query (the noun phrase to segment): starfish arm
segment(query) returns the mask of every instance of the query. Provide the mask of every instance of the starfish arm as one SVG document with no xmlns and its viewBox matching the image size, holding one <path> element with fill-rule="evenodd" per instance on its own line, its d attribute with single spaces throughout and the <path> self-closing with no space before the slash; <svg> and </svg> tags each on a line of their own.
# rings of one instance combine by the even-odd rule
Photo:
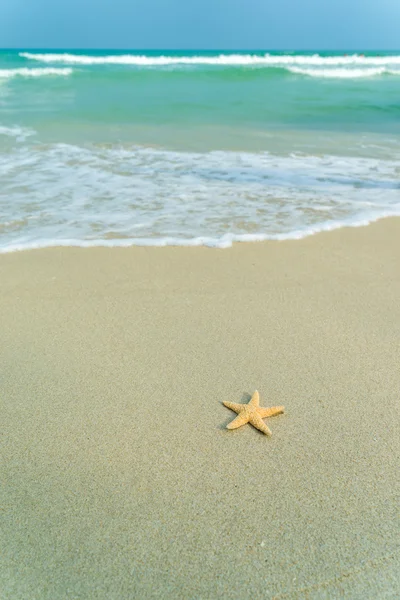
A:
<svg viewBox="0 0 400 600">
<path fill-rule="evenodd" d="M 259 405 L 260 400 L 259 397 L 259 392 L 256 390 L 253 394 L 253 395 L 249 403 L 250 406 L 258 407 Z"/>
<path fill-rule="evenodd" d="M 237 413 L 240 413 L 246 405 L 225 401 L 223 402 L 224 405 Z"/>
<path fill-rule="evenodd" d="M 260 417 L 263 418 L 275 416 L 284 412 L 284 407 L 282 406 L 276 406 L 278 407 L 264 408 L 260 407 L 258 411 L 257 412 Z"/>
<path fill-rule="evenodd" d="M 253 414 L 249 420 L 252 425 L 259 430 L 270 437 L 272 434 L 270 430 L 258 414 Z"/>
<path fill-rule="evenodd" d="M 227 425 L 227 429 L 234 429 L 238 428 L 247 423 L 248 423 L 248 417 L 247 417 L 243 414 L 239 414 L 232 422 Z"/>
</svg>

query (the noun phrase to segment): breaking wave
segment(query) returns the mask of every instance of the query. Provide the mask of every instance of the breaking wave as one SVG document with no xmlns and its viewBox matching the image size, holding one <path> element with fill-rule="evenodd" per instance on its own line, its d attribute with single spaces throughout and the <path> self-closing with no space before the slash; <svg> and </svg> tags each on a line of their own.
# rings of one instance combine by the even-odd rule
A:
<svg viewBox="0 0 400 600">
<path fill-rule="evenodd" d="M 387 69 L 386 67 L 366 68 L 362 69 L 356 68 L 341 68 L 323 69 L 319 68 L 315 69 L 311 68 L 311 69 L 295 67 L 289 67 L 288 70 L 293 73 L 312 77 L 349 79 L 356 78 L 374 77 L 386 74 L 393 75 L 400 75 L 400 69 L 397 70 L 393 69 Z"/>
<path fill-rule="evenodd" d="M 56 63 L 90 65 L 112 64 L 144 66 L 188 65 L 257 66 L 294 66 L 298 65 L 321 66 L 379 66 L 384 67 L 400 65 L 400 55 L 380 56 L 367 56 L 356 54 L 349 56 L 321 56 L 317 54 L 311 55 L 274 55 L 266 54 L 262 55 L 252 54 L 222 54 L 214 56 L 201 55 L 195 56 L 171 56 L 165 55 L 159 56 L 137 55 L 132 54 L 118 55 L 105 55 L 101 56 L 65 53 L 37 53 L 23 52 L 18 55 L 26 59 L 49 63 Z"/>
<path fill-rule="evenodd" d="M 70 68 L 17 68 L 15 69 L 0 69 L 0 79 L 7 79 L 17 77 L 32 77 L 55 76 L 70 76 L 74 71 Z"/>
</svg>

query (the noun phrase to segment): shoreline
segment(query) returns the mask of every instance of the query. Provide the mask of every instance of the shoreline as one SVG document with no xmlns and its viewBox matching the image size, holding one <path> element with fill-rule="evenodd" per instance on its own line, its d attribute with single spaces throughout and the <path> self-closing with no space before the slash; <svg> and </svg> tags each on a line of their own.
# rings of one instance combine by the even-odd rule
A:
<svg viewBox="0 0 400 600">
<path fill-rule="evenodd" d="M 131 238 L 127 239 L 117 238 L 100 240 L 61 240 L 53 242 L 48 241 L 48 245 L 35 245 L 23 247 L 17 244 L 5 249 L 0 249 L 0 256 L 17 252 L 28 252 L 34 250 L 66 249 L 70 248 L 89 249 L 103 248 L 112 249 L 141 248 L 195 248 L 228 249 L 236 245 L 247 244 L 277 242 L 287 242 L 300 241 L 312 237 L 333 232 L 344 229 L 357 229 L 371 226 L 384 220 L 400 220 L 400 215 L 385 215 L 372 220 L 364 220 L 354 223 L 347 223 L 333 224 L 322 229 L 305 233 L 301 232 L 291 234 L 287 237 L 280 237 L 287 234 L 278 234 L 274 236 L 266 234 L 227 234 L 226 238 L 215 239 L 202 236 L 185 240 L 178 238 L 172 242 L 164 242 L 165 239 L 170 240 L 170 238 Z"/>
<path fill-rule="evenodd" d="M 399 570 L 398 465 L 399 448 L 400 219 L 392 217 L 361 227 L 319 233 L 299 240 L 234 245 L 224 253 L 205 247 L 52 248 L 0 254 L 0 312 L 3 316 L 0 391 L 5 442 L 3 475 L 5 560 L 0 568 L 0 589 L 5 600 L 81 598 L 85 599 L 158 598 L 349 598 L 394 597 L 400 590 Z M 245 402 L 256 388 L 260 393 L 262 406 L 285 405 L 285 414 L 266 420 L 273 437 L 264 436 L 248 425 L 231 432 L 225 427 L 235 416 L 221 401 Z"/>
</svg>

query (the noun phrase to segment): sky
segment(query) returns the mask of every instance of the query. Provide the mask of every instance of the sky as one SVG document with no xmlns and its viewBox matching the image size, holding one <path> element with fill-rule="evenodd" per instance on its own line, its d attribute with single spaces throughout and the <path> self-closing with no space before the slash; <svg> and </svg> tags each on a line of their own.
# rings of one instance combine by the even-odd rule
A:
<svg viewBox="0 0 400 600">
<path fill-rule="evenodd" d="M 363 49 L 400 50 L 400 0 L 313 0 L 0 0 L 0 48 L 34 48 L 181 49 L 325 49 L 340 50 Z"/>
</svg>

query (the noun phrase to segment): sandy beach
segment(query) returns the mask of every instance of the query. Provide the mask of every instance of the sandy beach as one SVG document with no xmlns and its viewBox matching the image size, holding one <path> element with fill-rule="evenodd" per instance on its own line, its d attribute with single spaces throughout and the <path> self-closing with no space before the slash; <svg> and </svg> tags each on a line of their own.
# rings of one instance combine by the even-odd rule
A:
<svg viewBox="0 0 400 600">
<path fill-rule="evenodd" d="M 400 594 L 399 439 L 400 373 L 400 220 L 392 217 L 366 227 L 343 229 L 295 241 L 236 244 L 231 249 L 189 248 L 56 248 L 0 255 L 1 370 L 0 391 L 3 438 L 1 477 L 2 563 L 0 569 L 0 597 L 5 600 L 229 599 L 288 598 L 398 598 Z M 272 432 L 270 439 L 248 425 L 231 432 L 225 427 L 235 416 L 221 401 L 246 402 L 255 389 L 259 389 L 262 406 L 285 405 L 285 413 L 266 421 Z"/>
</svg>

